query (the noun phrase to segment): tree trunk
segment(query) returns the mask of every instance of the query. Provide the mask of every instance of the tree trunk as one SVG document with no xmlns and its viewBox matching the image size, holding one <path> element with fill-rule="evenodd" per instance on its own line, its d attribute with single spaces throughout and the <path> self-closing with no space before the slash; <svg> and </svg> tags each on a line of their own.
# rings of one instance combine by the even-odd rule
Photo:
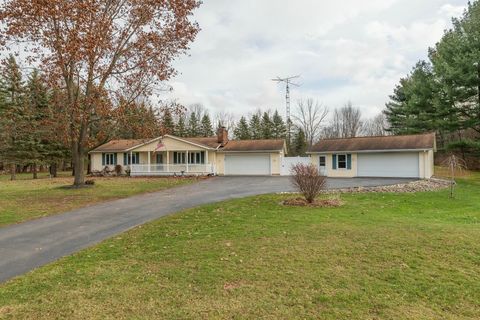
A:
<svg viewBox="0 0 480 320">
<path fill-rule="evenodd" d="M 87 170 L 87 175 L 91 174 L 91 157 L 89 153 L 88 155 Z"/>
<path fill-rule="evenodd" d="M 57 176 L 57 163 L 53 162 L 55 163 L 51 163 L 49 170 L 50 174 L 51 177 L 56 178 Z"/>
<path fill-rule="evenodd" d="M 75 143 L 74 146 L 75 146 L 72 151 L 73 164 L 74 178 L 74 186 L 80 186 L 84 185 L 85 181 L 84 166 L 84 153 L 83 146 L 79 143 Z"/>
<path fill-rule="evenodd" d="M 35 162 L 32 166 L 33 179 L 38 179 L 37 169 L 37 165 Z"/>
<path fill-rule="evenodd" d="M 10 169 L 11 173 L 11 177 L 10 180 L 16 180 L 16 164 L 11 164 L 11 168 Z"/>
</svg>

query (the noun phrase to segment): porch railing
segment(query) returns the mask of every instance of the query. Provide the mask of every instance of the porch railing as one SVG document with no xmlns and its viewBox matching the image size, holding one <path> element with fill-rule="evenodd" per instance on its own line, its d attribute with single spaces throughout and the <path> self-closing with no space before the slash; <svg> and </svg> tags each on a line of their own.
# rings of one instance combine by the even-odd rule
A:
<svg viewBox="0 0 480 320">
<path fill-rule="evenodd" d="M 145 175 L 188 175 L 210 174 L 214 174 L 214 168 L 212 164 L 149 164 L 141 164 L 137 165 L 130 165 L 130 173 L 132 176 Z"/>
</svg>

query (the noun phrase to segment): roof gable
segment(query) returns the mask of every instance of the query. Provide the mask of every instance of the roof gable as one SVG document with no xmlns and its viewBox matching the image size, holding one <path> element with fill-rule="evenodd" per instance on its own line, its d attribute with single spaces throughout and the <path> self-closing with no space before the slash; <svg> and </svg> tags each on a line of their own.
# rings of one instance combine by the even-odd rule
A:
<svg viewBox="0 0 480 320">
<path fill-rule="evenodd" d="M 329 139 L 321 140 L 309 149 L 309 153 L 330 152 L 357 151 L 410 150 L 435 149 L 435 133 L 430 133 L 428 134 L 394 136 L 363 137 L 340 139 Z"/>
</svg>

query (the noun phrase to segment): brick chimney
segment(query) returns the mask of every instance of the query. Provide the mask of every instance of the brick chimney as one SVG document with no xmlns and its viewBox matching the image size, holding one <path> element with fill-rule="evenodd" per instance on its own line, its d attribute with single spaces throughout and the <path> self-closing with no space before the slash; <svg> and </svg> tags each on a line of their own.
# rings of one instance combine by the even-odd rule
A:
<svg viewBox="0 0 480 320">
<path fill-rule="evenodd" d="M 222 126 L 222 127 L 219 128 L 217 132 L 217 141 L 222 147 L 226 145 L 228 141 L 228 132 L 226 128 Z"/>
</svg>

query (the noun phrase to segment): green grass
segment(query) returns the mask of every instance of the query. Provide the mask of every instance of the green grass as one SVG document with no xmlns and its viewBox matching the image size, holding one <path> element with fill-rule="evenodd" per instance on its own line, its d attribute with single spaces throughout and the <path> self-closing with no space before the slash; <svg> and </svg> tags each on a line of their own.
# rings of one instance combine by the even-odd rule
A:
<svg viewBox="0 0 480 320">
<path fill-rule="evenodd" d="M 286 195 L 269 195 L 236 200 L 200 207 L 167 217 L 135 229 L 0 286 L 0 318 L 13 319 L 267 319 L 480 319 L 480 173 L 459 183 L 456 199 L 450 201 L 447 191 L 411 194 L 358 194 L 341 196 L 346 205 L 340 208 L 318 209 L 281 206 L 280 202 Z"/>
<path fill-rule="evenodd" d="M 100 178 L 94 178 L 95 184 L 92 188 L 74 189 L 65 189 L 64 187 L 73 184 L 73 179 L 69 173 L 61 173 L 58 178 L 51 179 L 43 172 L 37 180 L 31 180 L 31 174 L 19 174 L 16 181 L 9 181 L 9 176 L 0 175 L 0 227 L 10 224 L 17 223 L 32 219 L 63 212 L 103 201 L 122 198 L 142 193 L 156 191 L 196 181 L 195 179 L 159 178 L 128 178 L 124 177 Z"/>
</svg>

